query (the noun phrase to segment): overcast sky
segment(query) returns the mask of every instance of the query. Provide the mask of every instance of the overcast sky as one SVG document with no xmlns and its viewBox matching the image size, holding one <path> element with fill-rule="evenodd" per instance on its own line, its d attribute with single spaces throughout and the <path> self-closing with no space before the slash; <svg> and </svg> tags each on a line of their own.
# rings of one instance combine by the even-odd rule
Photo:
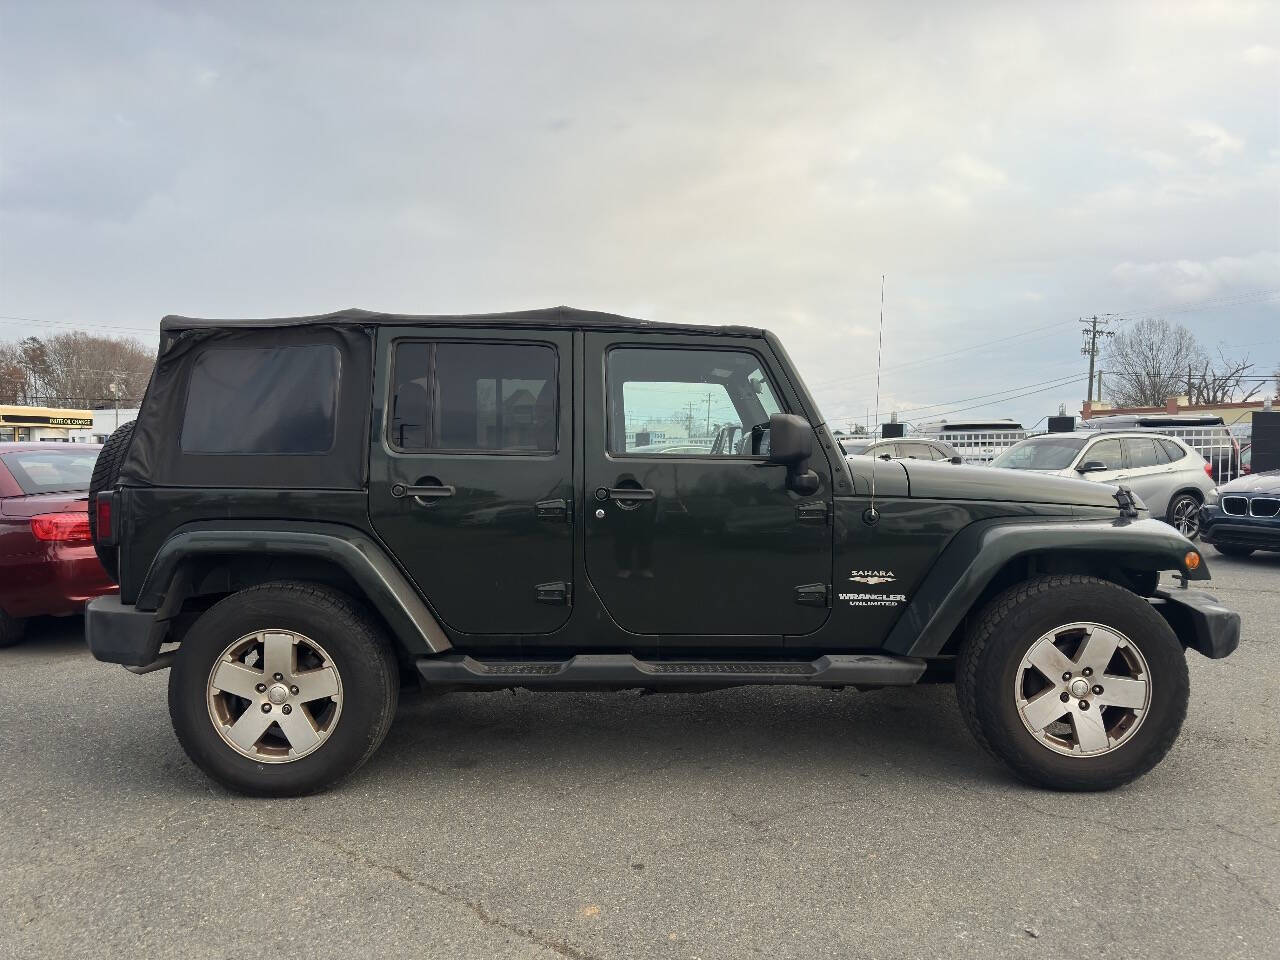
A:
<svg viewBox="0 0 1280 960">
<path fill-rule="evenodd" d="M 348 306 L 411 312 L 487 311 L 567 304 L 657 319 L 762 325 L 780 332 L 831 422 L 862 421 L 873 401 L 880 274 L 887 275 L 882 411 L 920 420 L 1084 373 L 1075 319 L 1083 314 L 1162 315 L 1273 370 L 1280 356 L 1280 4 L 846 3 L 146 3 L 2 0 L 0 24 L 0 339 L 80 326 L 148 338 L 164 313 L 243 317 L 318 312 Z M 1036 419 L 1083 400 L 1082 381 L 958 414 Z"/>
</svg>

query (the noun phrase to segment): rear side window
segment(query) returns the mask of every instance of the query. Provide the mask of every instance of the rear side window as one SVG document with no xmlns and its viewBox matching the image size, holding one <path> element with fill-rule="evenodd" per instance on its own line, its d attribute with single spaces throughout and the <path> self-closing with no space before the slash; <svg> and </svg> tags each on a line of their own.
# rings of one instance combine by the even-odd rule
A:
<svg viewBox="0 0 1280 960">
<path fill-rule="evenodd" d="M 180 440 L 181 452 L 189 454 L 279 455 L 284 454 L 326 454 L 333 446 L 340 368 L 338 349 L 325 343 L 263 348 L 216 348 L 205 351 L 195 363 L 190 378 Z"/>
<path fill-rule="evenodd" d="M 453 342 L 402 342 L 396 347 L 392 373 L 393 386 L 388 439 L 393 447 L 407 451 L 470 451 L 486 453 L 529 454 L 555 453 L 558 412 L 556 350 L 544 344 Z"/>
<path fill-rule="evenodd" d="M 1163 449 L 1169 461 L 1174 462 L 1180 460 L 1186 456 L 1186 452 L 1174 441 L 1162 438 L 1157 441 Z"/>
</svg>

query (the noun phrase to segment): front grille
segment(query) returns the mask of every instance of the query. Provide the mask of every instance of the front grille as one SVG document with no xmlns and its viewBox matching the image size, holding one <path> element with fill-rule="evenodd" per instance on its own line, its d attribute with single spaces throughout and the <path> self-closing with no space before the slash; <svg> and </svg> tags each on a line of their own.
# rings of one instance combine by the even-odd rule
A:
<svg viewBox="0 0 1280 960">
<path fill-rule="evenodd" d="M 1275 517 L 1280 511 L 1280 499 L 1272 498 L 1254 498 L 1250 504 L 1250 511 L 1253 517 Z"/>
<path fill-rule="evenodd" d="M 1226 514 L 1234 516 L 1247 516 L 1249 507 L 1247 498 L 1240 496 L 1228 496 L 1222 498 L 1221 503 L 1222 510 Z"/>
</svg>

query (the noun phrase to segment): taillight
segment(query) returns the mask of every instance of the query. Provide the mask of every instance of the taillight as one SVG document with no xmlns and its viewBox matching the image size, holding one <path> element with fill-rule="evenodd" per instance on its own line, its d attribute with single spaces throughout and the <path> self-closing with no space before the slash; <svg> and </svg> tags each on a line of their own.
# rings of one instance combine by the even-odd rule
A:
<svg viewBox="0 0 1280 960">
<path fill-rule="evenodd" d="M 95 499 L 94 505 L 95 515 L 95 538 L 98 542 L 108 544 L 113 541 L 112 520 L 112 498 L 108 495 L 99 494 Z"/>
<path fill-rule="evenodd" d="M 54 513 L 37 515 L 30 518 L 31 530 L 36 539 L 43 541 L 64 542 L 87 542 L 91 539 L 87 513 L 73 512 L 75 513 Z"/>
<path fill-rule="evenodd" d="M 1208 462 L 1204 462 L 1204 470 L 1207 476 L 1211 478 L 1213 477 L 1213 470 L 1212 465 Z"/>
</svg>

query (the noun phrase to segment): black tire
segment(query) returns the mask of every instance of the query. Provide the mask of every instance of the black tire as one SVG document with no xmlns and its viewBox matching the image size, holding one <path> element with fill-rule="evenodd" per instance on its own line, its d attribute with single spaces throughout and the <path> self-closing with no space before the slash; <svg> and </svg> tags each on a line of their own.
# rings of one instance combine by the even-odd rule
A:
<svg viewBox="0 0 1280 960">
<path fill-rule="evenodd" d="M 99 561 L 113 581 L 118 582 L 118 555 L 115 547 L 99 546 L 97 542 L 95 500 L 99 491 L 113 489 L 118 480 L 122 464 L 132 439 L 135 423 L 131 421 L 117 428 L 108 439 L 100 452 L 91 475 L 89 494 L 89 529 Z"/>
<path fill-rule="evenodd" d="M 22 639 L 25 628 L 25 620 L 14 618 L 0 609 L 0 648 L 8 647 L 18 643 Z"/>
<path fill-rule="evenodd" d="M 1188 709 L 1189 680 L 1183 647 L 1163 618 L 1143 599 L 1113 583 L 1079 575 L 1041 577 L 1016 585 L 991 601 L 975 621 L 961 649 L 957 674 L 957 692 L 962 714 L 975 739 L 990 753 L 1007 764 L 1018 777 L 1034 785 L 1057 790 L 1088 791 L 1113 789 L 1146 774 L 1162 760 L 1176 739 Z M 1107 752 L 1091 756 L 1068 756 L 1047 747 L 1023 724 L 1013 693 L 1021 661 L 1039 638 L 1064 623 L 1094 622 L 1123 634 L 1142 654 L 1149 669 L 1150 704 L 1131 736 Z"/>
<path fill-rule="evenodd" d="M 1200 528 L 1199 511 L 1202 501 L 1200 497 L 1188 491 L 1183 491 L 1171 498 L 1167 510 L 1165 519 L 1167 523 L 1184 533 L 1189 539 L 1194 540 L 1198 537 Z M 1192 525 L 1189 531 L 1184 531 L 1179 527 L 1180 515 L 1184 509 L 1190 509 L 1190 521 Z"/>
<path fill-rule="evenodd" d="M 1255 552 L 1255 548 L 1241 545 L 1225 544 L 1214 544 L 1215 550 L 1225 556 L 1237 558 L 1244 558 L 1249 556 Z"/>
<path fill-rule="evenodd" d="M 169 679 L 169 709 L 175 732 L 188 757 L 213 779 L 232 790 L 255 796 L 298 796 L 326 788 L 359 768 L 376 750 L 389 730 L 398 701 L 398 662 L 386 636 L 348 596 L 324 586 L 300 583 L 272 583 L 241 590 L 218 603 L 198 619 L 181 642 Z M 312 752 L 288 762 L 260 762 L 234 749 L 214 726 L 208 699 L 209 676 L 223 651 L 238 638 L 266 629 L 294 631 L 316 641 L 326 649 L 341 680 L 342 710 L 326 740 Z"/>
</svg>

